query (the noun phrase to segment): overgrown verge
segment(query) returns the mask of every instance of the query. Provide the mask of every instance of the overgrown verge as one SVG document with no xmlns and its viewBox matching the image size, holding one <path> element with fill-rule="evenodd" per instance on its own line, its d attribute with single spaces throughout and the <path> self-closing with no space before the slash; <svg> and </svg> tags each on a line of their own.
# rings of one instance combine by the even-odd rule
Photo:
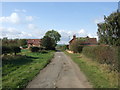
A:
<svg viewBox="0 0 120 90">
<path fill-rule="evenodd" d="M 86 46 L 85 48 L 84 46 L 82 53 L 89 58 L 91 58 L 91 59 L 96 61 L 102 64 L 106 64 L 111 66 L 109 67 L 111 70 L 111 71 L 115 70 L 113 71 L 117 70 L 118 72 L 119 68 L 118 69 L 119 60 L 118 58 L 120 57 L 118 53 L 120 48 L 120 47 L 116 47 L 104 46 Z"/>
<path fill-rule="evenodd" d="M 70 56 L 75 63 L 77 63 L 81 70 L 84 72 L 88 79 L 91 83 L 93 86 L 93 88 L 118 88 L 118 73 L 115 71 L 111 71 L 109 70 L 109 66 L 106 64 L 101 64 L 96 61 L 94 61 L 90 59 L 89 59 L 82 54 L 75 53 L 71 54 L 72 53 L 65 52 L 66 54 Z"/>
<path fill-rule="evenodd" d="M 48 53 L 31 52 L 28 50 L 24 50 L 20 53 L 18 54 L 20 55 L 15 56 L 11 56 L 3 57 L 2 62 L 3 66 L 2 67 L 3 72 L 2 75 L 2 88 L 8 90 L 6 89 L 10 89 L 9 88 L 13 90 L 16 89 L 24 88 L 27 84 L 27 83 L 33 79 L 34 76 L 35 78 L 35 75 L 39 73 L 39 71 L 45 67 L 47 63 L 48 64 L 49 63 L 54 54 L 54 51 L 45 51 Z"/>
</svg>

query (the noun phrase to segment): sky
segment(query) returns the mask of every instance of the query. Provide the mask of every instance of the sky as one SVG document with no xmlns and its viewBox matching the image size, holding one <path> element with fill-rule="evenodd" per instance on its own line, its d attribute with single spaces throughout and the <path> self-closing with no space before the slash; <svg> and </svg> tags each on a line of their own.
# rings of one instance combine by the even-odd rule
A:
<svg viewBox="0 0 120 90">
<path fill-rule="evenodd" d="M 2 5 L 2 13 L 0 16 L 0 31 L 1 33 L 0 38 L 6 37 L 11 38 L 18 38 L 37 39 L 41 39 L 45 34 L 48 30 L 52 30 L 53 29 L 57 31 L 61 34 L 61 41 L 57 43 L 62 44 L 68 44 L 69 40 L 71 39 L 73 35 L 76 35 L 76 37 L 85 37 L 87 36 L 97 38 L 97 23 L 105 22 L 104 21 L 104 15 L 109 16 L 111 13 L 116 11 L 118 7 L 118 3 L 116 2 L 5 2 L 1 4 L 0 5 Z"/>
</svg>

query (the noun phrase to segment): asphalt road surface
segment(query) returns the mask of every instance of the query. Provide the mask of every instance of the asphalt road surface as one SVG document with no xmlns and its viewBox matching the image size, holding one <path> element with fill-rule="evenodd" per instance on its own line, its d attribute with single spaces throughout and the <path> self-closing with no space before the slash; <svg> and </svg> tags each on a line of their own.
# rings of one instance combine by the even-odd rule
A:
<svg viewBox="0 0 120 90">
<path fill-rule="evenodd" d="M 92 84 L 91 86 L 90 84 L 83 73 L 81 72 L 79 68 L 71 59 L 71 58 L 66 55 L 62 52 L 56 52 L 55 55 L 50 64 L 47 65 L 47 67 L 40 71 L 40 73 L 30 82 L 28 84 L 26 88 L 92 88 Z"/>
</svg>

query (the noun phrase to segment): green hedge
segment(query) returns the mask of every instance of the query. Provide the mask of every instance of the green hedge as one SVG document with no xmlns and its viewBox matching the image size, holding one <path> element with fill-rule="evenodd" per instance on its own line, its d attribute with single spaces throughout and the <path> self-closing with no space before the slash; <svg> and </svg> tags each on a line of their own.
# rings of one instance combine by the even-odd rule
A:
<svg viewBox="0 0 120 90">
<path fill-rule="evenodd" d="M 27 47 L 29 46 L 26 45 L 22 46 L 22 48 L 29 48 Z"/>
<path fill-rule="evenodd" d="M 12 52 L 14 52 L 16 56 L 16 52 L 17 53 L 21 52 L 21 48 L 17 46 L 12 46 L 11 48 Z"/>
<path fill-rule="evenodd" d="M 41 49 L 38 47 L 30 47 L 30 51 L 33 52 L 37 52 Z"/>
<path fill-rule="evenodd" d="M 83 45 L 80 44 L 84 42 L 80 39 L 78 39 L 74 41 L 70 44 L 70 50 L 74 52 L 75 53 L 81 53 L 83 48 Z"/>
<path fill-rule="evenodd" d="M 119 70 L 118 67 L 118 59 L 120 56 L 118 52 L 119 52 L 120 48 L 120 47 L 116 47 L 104 46 L 86 46 L 85 48 L 84 46 L 82 53 L 86 56 L 93 59 L 94 60 L 95 60 L 102 64 L 107 64 L 111 65 L 111 69 L 115 70 Z"/>
<path fill-rule="evenodd" d="M 21 52 L 21 50 L 19 46 L 13 45 L 10 46 L 4 45 L 2 47 L 2 54 L 15 53 L 16 56 L 16 52 L 17 53 Z"/>
<path fill-rule="evenodd" d="M 2 54 L 6 54 L 11 52 L 12 51 L 10 47 L 6 46 L 2 46 Z"/>
<path fill-rule="evenodd" d="M 68 49 L 67 45 L 57 45 L 56 48 L 57 50 L 66 51 L 64 50 Z"/>
</svg>

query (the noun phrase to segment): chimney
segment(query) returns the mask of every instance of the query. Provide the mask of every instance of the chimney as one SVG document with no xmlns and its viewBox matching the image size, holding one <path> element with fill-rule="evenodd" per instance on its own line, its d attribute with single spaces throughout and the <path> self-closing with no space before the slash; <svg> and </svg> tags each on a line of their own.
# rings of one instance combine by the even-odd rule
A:
<svg viewBox="0 0 120 90">
<path fill-rule="evenodd" d="M 89 36 L 85 37 L 88 38 L 89 38 Z"/>
<path fill-rule="evenodd" d="M 73 39 L 76 39 L 76 35 L 73 35 Z"/>
</svg>

